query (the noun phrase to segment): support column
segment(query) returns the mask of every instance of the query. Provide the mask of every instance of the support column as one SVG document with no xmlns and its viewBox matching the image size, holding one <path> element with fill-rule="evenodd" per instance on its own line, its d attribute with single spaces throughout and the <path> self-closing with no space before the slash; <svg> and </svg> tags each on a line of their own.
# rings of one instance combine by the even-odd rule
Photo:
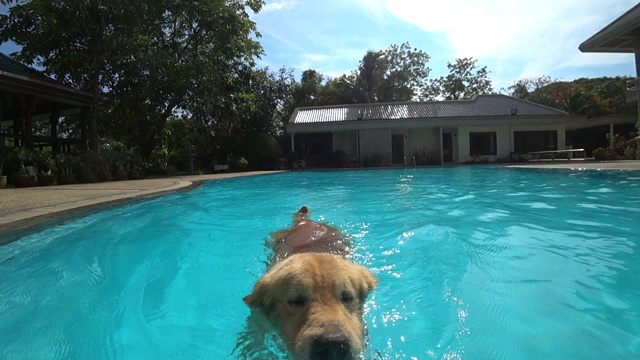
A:
<svg viewBox="0 0 640 360">
<path fill-rule="evenodd" d="M 81 140 L 81 151 L 86 152 L 88 149 L 88 140 L 89 142 L 88 135 L 88 120 L 89 112 L 88 114 L 89 109 L 87 107 L 83 107 L 81 111 L 80 118 Z"/>
<path fill-rule="evenodd" d="M 438 129 L 439 129 L 439 145 L 440 161 L 440 165 L 444 164 L 443 159 L 444 161 L 443 154 L 443 129 L 441 125 Z"/>
<path fill-rule="evenodd" d="M 615 133 L 614 132 L 614 125 L 615 124 L 611 123 L 609 125 L 609 147 L 613 147 Z"/>
<path fill-rule="evenodd" d="M 23 122 L 23 118 L 24 114 L 21 110 L 16 113 L 16 118 L 14 119 L 13 126 L 14 143 L 14 147 L 20 147 L 24 145 L 24 143 L 21 137 L 24 133 Z M 21 103 L 22 105 L 22 98 L 17 95 L 16 94 L 13 98 L 16 105 L 17 103 L 20 110 L 22 108 Z"/>
<path fill-rule="evenodd" d="M 295 146 L 294 135 L 292 132 L 291 137 L 291 150 L 295 155 Z"/>
<path fill-rule="evenodd" d="M 24 126 L 25 134 L 25 147 L 30 150 L 33 150 L 34 146 L 33 135 L 33 115 L 35 111 L 35 96 L 30 94 L 26 96 L 24 102 L 24 110 L 25 128 Z"/>
<path fill-rule="evenodd" d="M 56 107 L 51 114 L 49 119 L 50 125 L 50 136 L 52 139 L 52 152 L 55 154 L 59 154 L 61 149 L 60 144 L 58 140 L 58 128 L 60 115 L 60 111 Z"/>
<path fill-rule="evenodd" d="M 638 117 L 640 120 L 640 82 L 639 84 L 638 80 L 640 77 L 640 36 L 636 36 L 635 41 L 634 50 L 635 48 L 635 60 L 636 74 L 636 78 L 634 84 L 636 91 Z"/>
</svg>

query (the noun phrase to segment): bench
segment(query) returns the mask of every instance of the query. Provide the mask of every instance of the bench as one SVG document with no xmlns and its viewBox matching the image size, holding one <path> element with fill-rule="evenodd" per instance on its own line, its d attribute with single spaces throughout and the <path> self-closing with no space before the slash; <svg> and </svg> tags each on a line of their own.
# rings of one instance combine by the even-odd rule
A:
<svg viewBox="0 0 640 360">
<path fill-rule="evenodd" d="M 536 159 L 540 161 L 543 155 L 551 155 L 551 159 L 552 161 L 556 159 L 556 155 L 566 154 L 566 156 L 562 156 L 562 160 L 563 159 L 569 160 L 573 158 L 575 153 L 581 153 L 583 160 L 586 156 L 586 151 L 583 149 L 567 149 L 563 150 L 558 150 L 540 151 L 528 152 L 530 159 Z"/>
<path fill-rule="evenodd" d="M 217 173 L 223 171 L 227 171 L 229 170 L 229 166 L 227 165 L 214 165 L 214 171 Z"/>
</svg>

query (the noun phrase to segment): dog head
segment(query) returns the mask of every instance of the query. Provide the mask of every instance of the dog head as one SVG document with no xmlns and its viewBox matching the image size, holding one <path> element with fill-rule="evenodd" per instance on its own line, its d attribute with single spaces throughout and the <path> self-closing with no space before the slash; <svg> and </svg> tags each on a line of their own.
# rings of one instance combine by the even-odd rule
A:
<svg viewBox="0 0 640 360">
<path fill-rule="evenodd" d="M 247 305 L 261 310 L 276 327 L 294 358 L 298 360 L 307 359 L 356 359 L 362 351 L 364 346 L 363 305 L 369 293 L 377 285 L 377 280 L 367 269 L 332 254 L 320 253 L 305 253 L 293 255 L 278 263 L 265 274 L 255 285 L 252 293 L 243 299 Z"/>
</svg>

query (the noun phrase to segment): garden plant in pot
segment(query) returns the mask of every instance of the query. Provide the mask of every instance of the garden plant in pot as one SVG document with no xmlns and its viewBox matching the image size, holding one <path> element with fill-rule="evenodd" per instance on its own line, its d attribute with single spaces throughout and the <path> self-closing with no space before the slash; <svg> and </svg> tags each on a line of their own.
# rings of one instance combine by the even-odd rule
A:
<svg viewBox="0 0 640 360">
<path fill-rule="evenodd" d="M 79 157 L 79 175 L 78 175 L 80 183 L 94 183 L 98 181 L 96 171 L 99 160 L 99 156 L 97 151 L 88 151 Z"/>
<path fill-rule="evenodd" d="M 27 187 L 32 187 L 37 185 L 37 171 L 34 160 L 35 156 L 34 151 L 24 148 L 15 148 L 15 154 L 18 160 L 19 164 L 18 172 L 14 175 L 14 185 L 16 188 Z"/>
<path fill-rule="evenodd" d="M 39 172 L 38 175 L 38 184 L 41 186 L 49 186 L 54 184 L 56 180 L 57 164 L 51 153 L 47 152 L 42 152 L 37 155 L 36 161 L 36 165 Z"/>
<path fill-rule="evenodd" d="M 72 155 L 66 154 L 61 153 L 56 155 L 55 159 L 57 166 L 58 170 L 58 174 L 57 183 L 60 185 L 74 184 L 78 182 L 74 172 L 75 168 L 78 164 L 77 157 Z"/>
<path fill-rule="evenodd" d="M 113 179 L 110 169 L 110 165 L 113 161 L 114 153 L 110 150 L 103 149 L 96 154 L 96 159 L 95 163 L 96 167 L 96 173 L 98 181 L 101 182 L 112 181 Z"/>
</svg>

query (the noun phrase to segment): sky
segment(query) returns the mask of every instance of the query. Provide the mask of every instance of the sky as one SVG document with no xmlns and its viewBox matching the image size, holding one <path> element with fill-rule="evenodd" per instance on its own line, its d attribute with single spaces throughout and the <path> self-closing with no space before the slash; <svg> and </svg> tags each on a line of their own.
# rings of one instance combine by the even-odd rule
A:
<svg viewBox="0 0 640 360">
<path fill-rule="evenodd" d="M 313 69 L 325 75 L 336 77 L 356 70 L 359 62 L 368 50 L 385 50 L 392 44 L 410 43 L 412 47 L 425 51 L 431 56 L 428 66 L 432 69 L 430 79 L 448 74 L 447 63 L 455 63 L 456 58 L 473 57 L 479 67 L 486 66 L 496 92 L 505 89 L 516 80 L 527 77 L 549 76 L 553 78 L 567 81 L 582 77 L 635 76 L 634 54 L 580 53 L 578 46 L 635 5 L 638 1 L 624 0 L 294 0 L 268 0 L 260 12 L 252 16 L 261 35 L 260 42 L 266 52 L 258 64 L 275 69 L 284 66 L 295 69 L 298 81 L 302 70 Z"/>
<path fill-rule="evenodd" d="M 302 71 L 311 68 L 327 76 L 336 77 L 356 70 L 359 62 L 368 50 L 385 50 L 392 44 L 410 43 L 412 47 L 425 51 L 431 56 L 428 66 L 432 69 L 430 78 L 447 75 L 447 63 L 455 63 L 456 58 L 471 57 L 477 60 L 477 65 L 487 67 L 495 91 L 500 92 L 518 79 L 545 75 L 560 80 L 571 80 L 582 77 L 635 76 L 634 54 L 581 53 L 577 48 L 580 44 L 627 11 L 638 2 L 630 0 L 268 0 L 259 14 L 252 14 L 252 20 L 256 22 L 264 54 L 258 62 L 259 66 L 267 66 L 273 70 L 283 67 L 294 69 L 298 82 Z M 17 50 L 14 44 L 0 44 L 0 52 L 9 53 Z M 2 6 L 0 12 L 6 12 L 6 7 Z"/>
</svg>

